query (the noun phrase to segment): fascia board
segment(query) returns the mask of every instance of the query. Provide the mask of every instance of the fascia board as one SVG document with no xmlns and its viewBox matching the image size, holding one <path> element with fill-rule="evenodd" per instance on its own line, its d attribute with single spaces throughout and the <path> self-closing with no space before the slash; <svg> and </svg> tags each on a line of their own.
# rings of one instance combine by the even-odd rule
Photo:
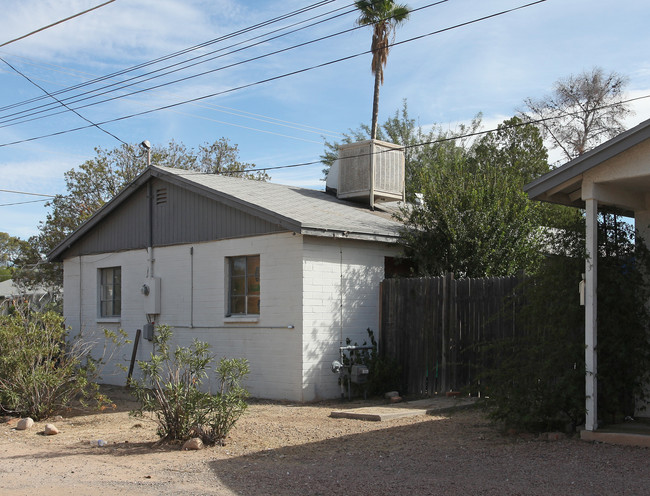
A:
<svg viewBox="0 0 650 496">
<path fill-rule="evenodd" d="M 346 239 L 366 241 L 381 242 L 393 244 L 397 243 L 399 239 L 399 235 L 394 236 L 368 233 L 364 233 L 348 231 L 317 228 L 303 228 L 300 234 L 308 236 L 331 238 L 342 239 Z"/>
<path fill-rule="evenodd" d="M 61 254 L 71 246 L 91 229 L 124 201 L 134 192 L 147 182 L 151 175 L 151 170 L 148 168 L 129 184 L 124 187 L 122 191 L 106 203 L 80 226 L 68 236 L 52 250 L 48 253 L 46 257 L 49 262 L 54 262 L 58 261 Z"/>
<path fill-rule="evenodd" d="M 650 138 L 650 118 L 633 128 L 606 142 L 577 158 L 525 185 L 523 189 L 531 199 L 542 199 L 543 195 L 550 190 L 581 175 L 591 169 Z"/>
</svg>

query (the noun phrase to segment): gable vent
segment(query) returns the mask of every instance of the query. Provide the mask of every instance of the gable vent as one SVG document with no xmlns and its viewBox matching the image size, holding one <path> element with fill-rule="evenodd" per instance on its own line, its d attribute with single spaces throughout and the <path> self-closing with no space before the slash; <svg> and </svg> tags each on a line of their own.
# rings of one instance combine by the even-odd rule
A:
<svg viewBox="0 0 650 496">
<path fill-rule="evenodd" d="M 155 197 L 155 201 L 156 205 L 160 205 L 168 203 L 167 202 L 167 188 L 159 188 L 157 189 L 156 190 Z"/>
</svg>

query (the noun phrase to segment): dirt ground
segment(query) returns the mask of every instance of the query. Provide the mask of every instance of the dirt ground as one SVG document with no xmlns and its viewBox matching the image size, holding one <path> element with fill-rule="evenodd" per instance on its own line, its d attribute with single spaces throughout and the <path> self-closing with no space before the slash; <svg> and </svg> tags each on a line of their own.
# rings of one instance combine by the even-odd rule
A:
<svg viewBox="0 0 650 496">
<path fill-rule="evenodd" d="M 426 415 L 380 422 L 329 418 L 332 409 L 353 407 L 350 403 L 305 405 L 253 402 L 246 414 L 234 428 L 225 446 L 182 452 L 179 445 L 157 445 L 154 421 L 129 417 L 128 412 L 136 405 L 124 390 L 114 388 L 110 393 L 118 408 L 100 413 L 72 411 L 53 422 L 61 432 L 54 436 L 43 436 L 44 421 L 27 431 L 16 431 L 14 421 L 0 424 L 0 494 L 5 496 L 22 495 L 205 495 L 462 495 L 650 495 L 650 450 L 591 443 L 570 439 L 547 441 L 534 436 L 501 434 L 476 408 L 436 417 Z"/>
</svg>

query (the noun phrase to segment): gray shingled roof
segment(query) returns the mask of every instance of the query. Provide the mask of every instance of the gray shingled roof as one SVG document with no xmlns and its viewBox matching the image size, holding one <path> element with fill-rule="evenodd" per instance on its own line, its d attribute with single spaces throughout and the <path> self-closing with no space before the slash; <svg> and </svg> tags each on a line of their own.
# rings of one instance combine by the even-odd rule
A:
<svg viewBox="0 0 650 496">
<path fill-rule="evenodd" d="M 174 168 L 151 166 L 152 174 L 179 184 L 197 187 L 212 196 L 223 197 L 251 214 L 264 214 L 276 219 L 279 223 L 295 230 L 301 234 L 330 236 L 334 233 L 344 233 L 351 238 L 374 238 L 385 241 L 395 241 L 402 224 L 391 218 L 390 214 L 378 210 L 372 211 L 366 206 L 338 199 L 322 191 L 213 174 L 206 174 Z"/>
<path fill-rule="evenodd" d="M 398 240 L 401 223 L 395 220 L 389 212 L 395 212 L 395 203 L 386 206 L 385 211 L 373 211 L 362 205 L 340 200 L 322 191 L 239 178 L 166 167 L 150 166 L 48 254 L 48 260 L 56 260 L 74 243 L 80 239 L 149 180 L 156 177 L 180 186 L 253 215 L 278 224 L 286 229 L 304 235 L 338 237 L 394 243 Z"/>
</svg>

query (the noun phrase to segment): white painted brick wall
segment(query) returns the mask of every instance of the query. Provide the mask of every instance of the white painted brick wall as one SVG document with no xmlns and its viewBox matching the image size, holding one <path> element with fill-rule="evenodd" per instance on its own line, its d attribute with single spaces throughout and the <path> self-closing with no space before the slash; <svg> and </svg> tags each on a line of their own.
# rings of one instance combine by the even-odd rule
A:
<svg viewBox="0 0 650 496">
<path fill-rule="evenodd" d="M 247 238 L 156 248 L 154 252 L 154 275 L 161 278 L 161 314 L 157 321 L 174 327 L 174 343 L 188 347 L 195 338 L 209 342 L 218 357 L 243 357 L 249 359 L 251 371 L 247 385 L 253 396 L 282 399 L 300 400 L 302 396 L 301 342 L 301 238 L 289 233 Z M 114 330 L 122 327 L 133 340 L 137 328 L 141 328 L 146 321 L 143 296 L 140 289 L 147 274 L 147 250 L 134 250 L 123 252 L 82 257 L 81 292 L 79 274 L 79 257 L 66 260 L 64 264 L 65 284 L 64 312 L 67 324 L 76 335 L 80 329 L 87 335 L 99 338 L 103 327 Z M 225 321 L 226 257 L 259 254 L 261 259 L 261 311 L 258 323 L 235 324 Z M 101 322 L 97 315 L 98 289 L 98 267 L 122 266 L 122 316 L 117 322 Z M 125 384 L 126 373 L 111 366 L 104 375 L 104 383 Z M 142 339 L 137 356 L 140 361 L 146 359 L 152 351 L 152 344 Z M 131 345 L 120 349 L 117 360 L 128 368 L 132 349 Z M 191 291 L 190 246 L 194 249 L 194 292 Z M 192 292 L 194 313 L 192 329 L 191 298 Z"/>
<path fill-rule="evenodd" d="M 336 375 L 329 370 L 332 360 L 337 359 L 340 341 L 348 337 L 360 343 L 367 338 L 366 328 L 378 329 L 379 284 L 384 276 L 384 257 L 394 255 L 397 248 L 374 243 L 307 237 L 284 233 L 271 235 L 156 248 L 154 252 L 154 276 L 161 278 L 161 314 L 157 321 L 174 327 L 174 344 L 189 346 L 195 338 L 209 343 L 218 357 L 243 357 L 250 361 L 251 373 L 246 385 L 253 396 L 298 401 L 337 397 L 340 393 Z M 144 311 L 145 297 L 140 291 L 148 269 L 146 249 L 123 252 L 71 258 L 64 262 L 64 312 L 67 324 L 75 335 L 81 329 L 85 335 L 100 340 L 102 328 L 125 330 L 131 339 L 146 322 Z M 257 323 L 234 324 L 226 320 L 226 257 L 259 254 L 261 259 L 261 314 Z M 122 316 L 116 322 L 103 322 L 98 317 L 98 267 L 122 266 Z M 107 384 L 125 384 L 126 373 L 115 367 L 109 367 L 103 377 Z M 118 351 L 117 361 L 128 368 L 132 349 L 131 344 Z M 152 351 L 152 344 L 141 339 L 137 360 L 146 360 Z M 190 274 L 193 247 L 193 282 Z M 339 309 L 343 301 L 343 323 Z"/>
<path fill-rule="evenodd" d="M 331 362 L 339 358 L 339 347 L 348 337 L 360 344 L 367 339 L 366 329 L 370 328 L 377 333 L 379 322 L 379 286 L 384 277 L 384 258 L 397 254 L 397 248 L 376 243 L 311 237 L 305 239 L 303 268 L 304 272 L 303 318 L 304 334 L 303 357 L 303 376 L 305 392 L 303 399 L 307 401 L 323 398 L 332 398 L 341 395 L 337 375 L 331 372 Z"/>
</svg>

